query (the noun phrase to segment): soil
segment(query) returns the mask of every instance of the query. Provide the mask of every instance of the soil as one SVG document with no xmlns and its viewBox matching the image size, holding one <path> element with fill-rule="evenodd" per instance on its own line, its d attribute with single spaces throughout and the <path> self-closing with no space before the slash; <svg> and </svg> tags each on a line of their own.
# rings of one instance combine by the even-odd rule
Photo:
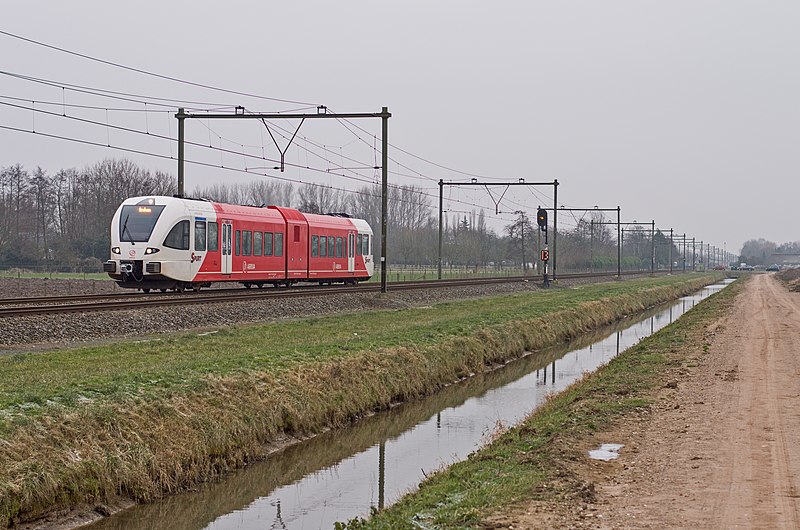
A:
<svg viewBox="0 0 800 530">
<path fill-rule="evenodd" d="M 648 413 L 626 418 L 611 431 L 595 435 L 593 439 L 577 441 L 586 457 L 571 465 L 584 482 L 587 495 L 562 502 L 530 502 L 513 508 L 503 517 L 505 528 L 796 528 L 800 527 L 800 337 L 800 293 L 790 291 L 771 275 L 759 274 L 748 281 L 730 313 L 707 330 L 708 352 L 686 359 L 681 378 L 664 385 Z M 604 443 L 625 444 L 616 460 L 604 461 L 588 459 L 588 452 Z"/>
</svg>

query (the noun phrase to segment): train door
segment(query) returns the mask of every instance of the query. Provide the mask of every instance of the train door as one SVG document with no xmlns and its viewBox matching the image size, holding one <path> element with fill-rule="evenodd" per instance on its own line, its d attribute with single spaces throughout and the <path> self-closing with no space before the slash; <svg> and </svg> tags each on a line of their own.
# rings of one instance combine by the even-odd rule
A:
<svg viewBox="0 0 800 530">
<path fill-rule="evenodd" d="M 292 278 L 303 279 L 308 277 L 308 255 L 309 251 L 308 234 L 308 226 L 304 219 L 302 222 L 292 219 L 287 221 L 286 247 L 287 249 L 287 278 Z"/>
<path fill-rule="evenodd" d="M 227 221 L 222 223 L 222 274 L 231 274 L 232 270 L 232 225 L 230 221 Z"/>
<path fill-rule="evenodd" d="M 348 236 L 348 272 L 354 272 L 355 268 L 355 234 L 351 231 Z"/>
</svg>

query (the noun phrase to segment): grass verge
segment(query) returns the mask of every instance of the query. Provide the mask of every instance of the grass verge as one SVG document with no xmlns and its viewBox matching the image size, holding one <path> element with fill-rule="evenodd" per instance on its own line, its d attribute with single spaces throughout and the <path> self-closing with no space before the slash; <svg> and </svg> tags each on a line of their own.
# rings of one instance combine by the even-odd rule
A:
<svg viewBox="0 0 800 530">
<path fill-rule="evenodd" d="M 0 358 L 0 527 L 37 516 L 49 510 L 99 502 L 123 495 L 142 502 L 179 491 L 265 454 L 265 445 L 281 433 L 300 435 L 347 424 L 364 413 L 431 393 L 444 385 L 520 355 L 524 351 L 542 348 L 695 290 L 721 277 L 713 274 L 625 281 L 443 304 L 434 307 L 358 314 L 234 328 L 209 335 L 185 334 L 162 340 Z"/>
<path fill-rule="evenodd" d="M 471 454 L 467 460 L 456 464 L 424 481 L 417 492 L 410 494 L 388 509 L 374 514 L 369 520 L 355 519 L 345 524 L 336 523 L 339 529 L 484 528 L 493 527 L 491 517 L 504 513 L 515 504 L 531 500 L 559 502 L 571 499 L 579 500 L 587 495 L 585 483 L 571 471 L 571 463 L 583 457 L 576 442 L 596 432 L 606 430 L 630 413 L 639 414 L 651 401 L 676 365 L 681 366 L 681 359 L 707 351 L 705 329 L 728 311 L 742 285 L 737 283 L 699 304 L 677 321 L 614 358 L 609 364 L 555 396 L 518 426 L 501 435 L 489 445 Z"/>
</svg>

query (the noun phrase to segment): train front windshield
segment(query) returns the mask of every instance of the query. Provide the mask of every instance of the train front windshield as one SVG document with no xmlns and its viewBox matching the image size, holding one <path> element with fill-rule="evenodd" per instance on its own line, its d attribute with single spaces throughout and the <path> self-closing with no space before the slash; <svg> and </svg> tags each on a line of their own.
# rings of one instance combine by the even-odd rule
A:
<svg viewBox="0 0 800 530">
<path fill-rule="evenodd" d="M 156 223 L 162 212 L 165 206 L 161 205 L 127 205 L 122 207 L 119 223 L 119 237 L 121 242 L 148 242 Z"/>
</svg>

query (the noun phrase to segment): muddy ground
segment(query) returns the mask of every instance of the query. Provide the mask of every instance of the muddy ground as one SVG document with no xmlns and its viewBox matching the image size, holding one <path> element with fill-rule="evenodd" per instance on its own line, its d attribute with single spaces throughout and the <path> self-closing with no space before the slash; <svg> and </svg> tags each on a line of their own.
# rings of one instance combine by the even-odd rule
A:
<svg viewBox="0 0 800 530">
<path fill-rule="evenodd" d="M 661 389 L 654 405 L 647 413 L 628 417 L 611 431 L 595 435 L 592 440 L 579 441 L 586 452 L 603 442 L 625 444 L 618 459 L 607 462 L 585 458 L 573 464 L 576 472 L 585 480 L 588 491 L 584 499 L 544 504 L 532 502 L 515 509 L 513 528 L 798 528 L 800 524 L 800 293 L 790 291 L 772 275 L 756 275 L 748 281 L 730 313 L 707 329 L 708 351 L 687 364 L 680 380 Z"/>
</svg>

